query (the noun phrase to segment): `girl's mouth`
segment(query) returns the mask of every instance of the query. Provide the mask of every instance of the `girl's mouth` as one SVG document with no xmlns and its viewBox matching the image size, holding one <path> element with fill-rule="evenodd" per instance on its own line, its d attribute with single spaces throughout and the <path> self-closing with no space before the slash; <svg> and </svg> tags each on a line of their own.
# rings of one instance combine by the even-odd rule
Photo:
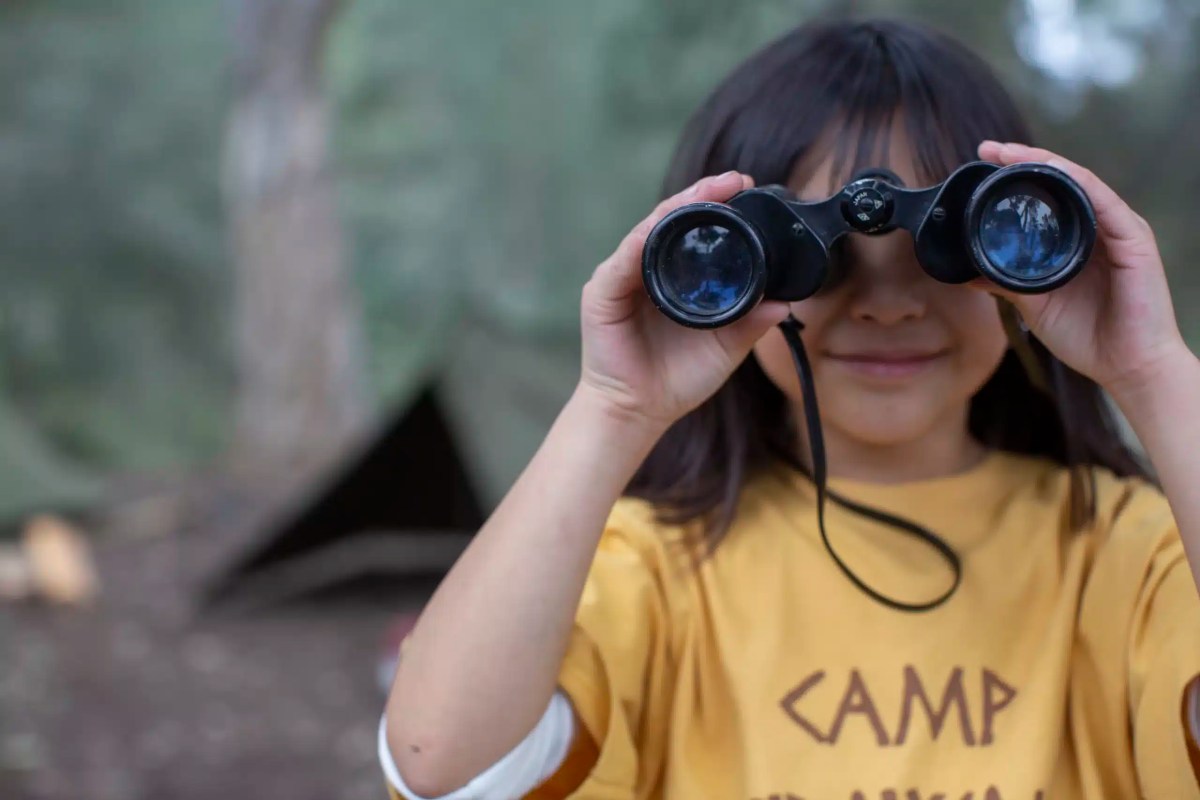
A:
<svg viewBox="0 0 1200 800">
<path fill-rule="evenodd" d="M 827 358 L 859 376 L 881 379 L 906 379 L 920 374 L 947 354 L 947 350 L 931 351 L 875 351 L 852 353 L 827 354 Z"/>
</svg>

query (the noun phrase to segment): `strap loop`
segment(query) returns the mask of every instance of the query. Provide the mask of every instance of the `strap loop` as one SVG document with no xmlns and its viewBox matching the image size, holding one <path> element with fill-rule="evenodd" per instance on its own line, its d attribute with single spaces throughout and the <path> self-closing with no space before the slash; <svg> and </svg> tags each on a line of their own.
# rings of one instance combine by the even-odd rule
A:
<svg viewBox="0 0 1200 800">
<path fill-rule="evenodd" d="M 818 523 L 822 542 L 834 561 L 851 582 L 873 599 L 893 609 L 909 612 L 919 612 L 934 609 L 948 600 L 961 583 L 962 573 L 961 559 L 949 544 L 929 530 L 915 523 L 863 505 L 838 495 L 827 488 L 827 470 L 826 455 L 811 368 L 800 335 L 804 325 L 790 314 L 779 326 L 789 346 L 800 379 L 813 474 L 810 476 L 816 486 Z M 910 603 L 889 597 L 872 588 L 849 567 L 832 547 L 825 527 L 824 512 L 826 497 L 856 514 L 894 527 L 906 534 L 926 542 L 942 555 L 953 571 L 953 583 L 945 593 L 928 602 Z"/>
</svg>

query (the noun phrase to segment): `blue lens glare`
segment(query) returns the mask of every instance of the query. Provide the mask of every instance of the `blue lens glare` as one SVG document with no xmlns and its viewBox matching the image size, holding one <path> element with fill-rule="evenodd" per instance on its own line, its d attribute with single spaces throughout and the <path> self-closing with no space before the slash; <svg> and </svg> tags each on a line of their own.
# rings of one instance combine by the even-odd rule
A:
<svg viewBox="0 0 1200 800">
<path fill-rule="evenodd" d="M 666 299 L 685 313 L 698 316 L 715 316 L 730 310 L 745 296 L 751 285 L 754 272 L 753 257 L 749 245 L 740 234 L 720 225 L 706 224 L 688 230 L 674 238 L 667 246 L 658 273 L 660 286 Z"/>
<path fill-rule="evenodd" d="M 1018 280 L 1027 281 L 1047 278 L 1059 272 L 1071 258 L 1075 249 L 1075 224 L 1063 217 L 1062 207 L 1052 195 L 1037 185 L 1026 181 L 1014 181 L 997 188 L 980 215 L 980 241 L 984 254 L 998 272 Z"/>
</svg>

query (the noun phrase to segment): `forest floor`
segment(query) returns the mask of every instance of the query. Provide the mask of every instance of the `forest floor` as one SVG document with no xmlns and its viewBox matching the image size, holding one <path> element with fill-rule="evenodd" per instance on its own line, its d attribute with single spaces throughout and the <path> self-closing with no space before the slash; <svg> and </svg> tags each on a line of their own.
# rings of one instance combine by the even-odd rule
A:
<svg viewBox="0 0 1200 800">
<path fill-rule="evenodd" d="M 376 755 L 377 728 L 384 699 L 376 674 L 385 636 L 400 610 L 417 608 L 427 595 L 428 586 L 414 586 L 398 601 L 393 585 L 386 597 L 363 591 L 330 595 L 240 615 L 198 613 L 195 599 L 203 565 L 212 564 L 229 543 L 212 531 L 102 541 L 95 554 L 103 593 L 92 609 L 64 609 L 32 604 L 0 605 L 0 796 L 6 800 L 210 800 L 274 800 L 381 800 L 386 794 Z"/>
</svg>

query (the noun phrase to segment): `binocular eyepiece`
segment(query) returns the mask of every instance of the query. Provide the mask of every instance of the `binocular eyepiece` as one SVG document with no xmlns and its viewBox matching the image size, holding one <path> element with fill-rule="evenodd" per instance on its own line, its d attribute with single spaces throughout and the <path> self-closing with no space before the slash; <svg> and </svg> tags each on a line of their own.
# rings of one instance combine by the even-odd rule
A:
<svg viewBox="0 0 1200 800">
<path fill-rule="evenodd" d="M 725 203 L 702 202 L 685 205 L 668 214 L 650 231 L 643 253 L 643 279 L 648 294 L 659 310 L 678 323 L 697 328 L 719 327 L 740 318 L 763 299 L 799 301 L 836 282 L 844 268 L 831 254 L 838 239 L 850 232 L 879 235 L 900 227 L 912 233 L 918 263 L 934 280 L 959 284 L 981 276 L 1007 289 L 1024 293 L 1047 292 L 1071 280 L 1088 260 L 1096 238 L 1096 220 L 1091 203 L 1077 183 L 1061 170 L 1036 162 L 1001 167 L 983 161 L 962 165 L 941 184 L 921 189 L 907 189 L 896 175 L 880 167 L 860 172 L 841 191 L 823 201 L 801 202 L 786 187 L 773 185 L 744 190 Z"/>
</svg>

